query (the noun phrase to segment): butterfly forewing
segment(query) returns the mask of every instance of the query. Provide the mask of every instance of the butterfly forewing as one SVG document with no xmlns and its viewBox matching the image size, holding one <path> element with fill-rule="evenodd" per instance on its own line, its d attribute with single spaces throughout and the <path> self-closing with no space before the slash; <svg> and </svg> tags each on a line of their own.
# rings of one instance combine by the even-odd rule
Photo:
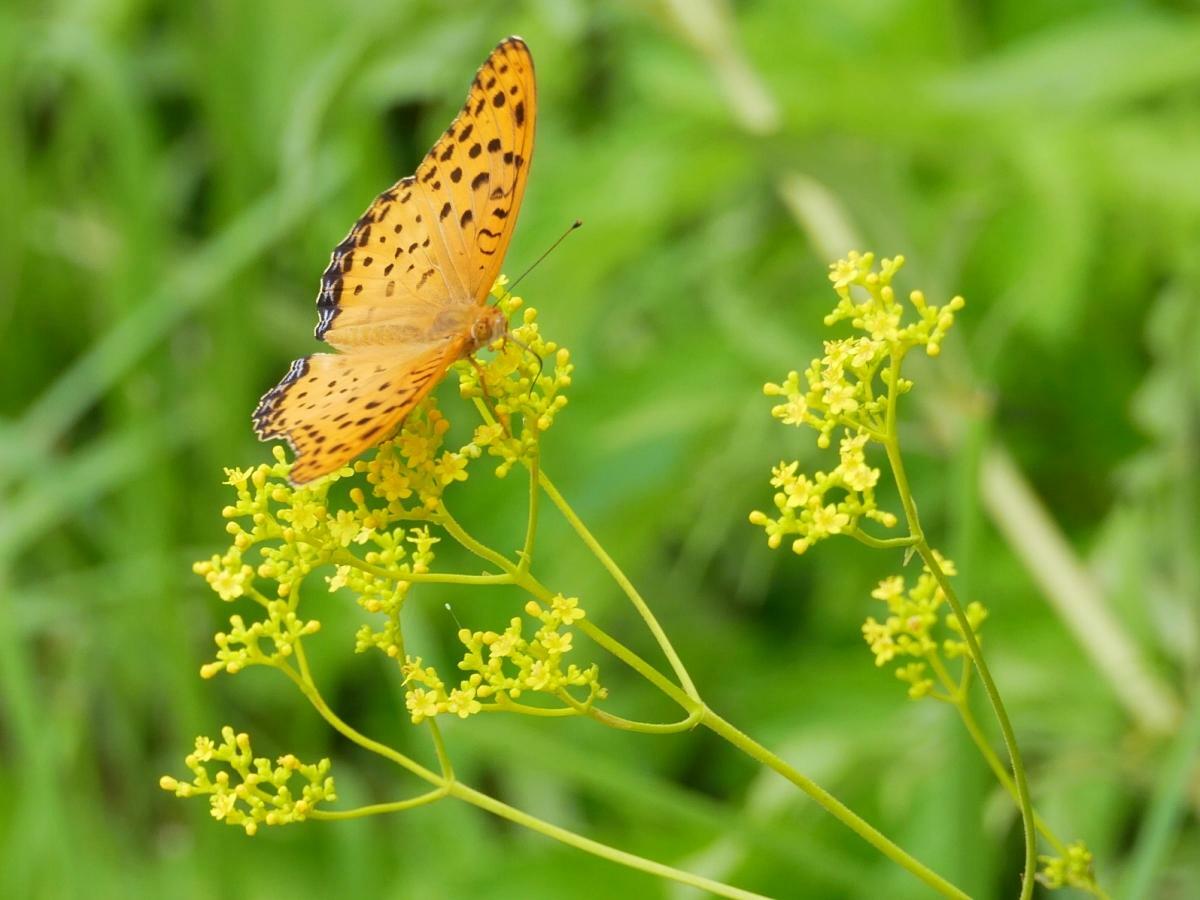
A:
<svg viewBox="0 0 1200 900">
<path fill-rule="evenodd" d="M 469 350 L 470 310 L 483 304 L 496 278 L 512 236 L 524 191 L 533 146 L 536 108 L 533 62 L 525 43 L 516 37 L 499 43 L 475 76 L 465 106 L 414 173 L 379 195 L 336 249 L 320 282 L 316 336 L 344 353 L 316 354 L 295 362 L 283 380 L 262 398 L 253 418 L 260 439 L 286 438 L 298 456 L 290 474 L 293 482 L 303 483 L 335 470 L 387 436 L 440 380 L 450 365 Z"/>
<path fill-rule="evenodd" d="M 390 320 L 402 304 L 427 302 L 438 306 L 483 303 L 496 278 L 513 232 L 527 178 L 536 122 L 536 97 L 532 59 L 524 42 L 512 37 L 498 45 L 476 74 L 465 105 L 416 170 L 379 196 L 334 251 L 317 299 L 321 317 L 315 335 L 336 345 L 339 337 L 330 332 Z"/>
</svg>

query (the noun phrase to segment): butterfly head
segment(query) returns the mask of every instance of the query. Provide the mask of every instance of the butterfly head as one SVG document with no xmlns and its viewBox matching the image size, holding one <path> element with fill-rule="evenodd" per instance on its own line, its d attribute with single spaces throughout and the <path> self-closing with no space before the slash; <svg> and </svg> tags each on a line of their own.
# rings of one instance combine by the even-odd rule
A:
<svg viewBox="0 0 1200 900">
<path fill-rule="evenodd" d="M 469 338 L 470 352 L 473 352 L 508 334 L 508 322 L 502 310 L 494 306 L 485 306 L 479 312 L 470 329 Z"/>
</svg>

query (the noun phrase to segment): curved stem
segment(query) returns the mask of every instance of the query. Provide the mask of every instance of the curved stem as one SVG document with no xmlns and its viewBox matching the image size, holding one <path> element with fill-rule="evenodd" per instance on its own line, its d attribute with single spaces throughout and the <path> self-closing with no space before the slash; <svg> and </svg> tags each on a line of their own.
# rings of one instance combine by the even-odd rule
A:
<svg viewBox="0 0 1200 900">
<path fill-rule="evenodd" d="M 517 569 L 515 565 L 503 555 L 482 543 L 466 532 L 444 505 L 440 505 L 438 511 L 437 522 L 459 543 L 466 549 L 502 570 L 511 581 Z"/>
<path fill-rule="evenodd" d="M 455 777 L 453 767 L 448 755 L 439 727 L 433 718 L 427 719 L 443 778 L 448 781 L 453 781 Z"/>
<path fill-rule="evenodd" d="M 390 747 L 361 734 L 338 717 L 326 703 L 310 677 L 302 648 L 299 640 L 294 644 L 295 652 L 301 666 L 301 672 L 297 672 L 286 666 L 279 667 L 297 686 L 326 722 L 350 741 L 399 765 L 418 777 L 436 786 L 444 786 L 443 777 Z"/>
<path fill-rule="evenodd" d="M 661 626 L 636 588 L 587 528 L 556 488 L 544 472 L 538 472 L 538 481 L 551 501 L 624 592 L 639 614 L 658 643 L 685 692 L 693 699 L 699 701 L 699 695 L 689 675 Z"/>
<path fill-rule="evenodd" d="M 331 562 L 340 565 L 346 565 L 377 577 L 393 581 L 415 583 L 436 583 L 470 585 L 507 585 L 513 583 L 510 575 L 501 573 L 493 574 L 428 573 L 405 573 L 374 566 L 349 553 L 344 552 L 335 554 L 331 558 Z"/>
<path fill-rule="evenodd" d="M 528 516 L 525 539 L 518 564 L 518 572 L 524 573 L 529 571 L 532 565 L 533 550 L 538 522 L 539 501 L 540 493 L 539 487 L 540 461 L 540 452 L 535 449 L 533 458 L 529 467 L 530 483 L 528 506 Z"/>
<path fill-rule="evenodd" d="M 414 808 L 434 802 L 448 795 L 446 790 L 440 787 L 409 799 L 384 803 L 368 805 L 349 810 L 313 810 L 308 813 L 308 818 L 315 820 L 330 821 L 353 819 L 373 815 L 402 811 Z"/>
<path fill-rule="evenodd" d="M 881 539 L 869 534 L 857 528 L 847 534 L 867 546 L 876 549 L 889 549 L 913 547 L 916 542 L 911 536 Z"/>
<path fill-rule="evenodd" d="M 903 354 L 893 353 L 890 369 L 886 418 L 887 436 L 883 443 L 894 477 L 915 549 L 943 592 L 959 625 L 971 659 L 980 677 L 1001 730 L 1012 768 L 1018 804 L 1020 808 L 1024 832 L 1024 872 L 1020 894 L 1021 900 L 1032 898 L 1037 863 L 1036 826 L 1023 763 L 1012 726 L 1001 697 L 985 661 L 970 622 L 954 590 L 924 536 L 909 485 L 900 451 L 896 424 L 897 386 Z"/>
<path fill-rule="evenodd" d="M 952 704 L 958 712 L 965 728 L 982 756 L 1002 786 L 1016 801 L 1018 797 L 1015 785 L 1005 768 L 1002 761 L 994 752 L 970 710 L 964 696 Z M 1035 811 L 1033 816 L 1036 828 L 1060 856 L 1065 857 L 1068 851 L 1065 843 L 1055 834 Z"/>
<path fill-rule="evenodd" d="M 622 730 L 651 734 L 667 734 L 693 730 L 699 723 L 702 716 L 702 710 L 695 710 L 685 718 L 676 722 L 666 723 L 650 723 L 631 720 L 593 707 L 586 714 L 602 724 Z"/>
<path fill-rule="evenodd" d="M 700 720 L 702 724 L 754 759 L 774 770 L 799 788 L 827 811 L 890 859 L 944 896 L 967 900 L 969 896 L 908 854 L 822 788 L 725 720 L 706 707 Z"/>
<path fill-rule="evenodd" d="M 1012 768 L 1017 801 L 1021 813 L 1025 835 L 1025 870 L 1020 896 L 1022 900 L 1029 900 L 1032 894 L 1037 862 L 1036 835 L 1036 823 L 1028 788 L 1025 770 L 1015 735 L 1004 704 L 985 661 L 970 622 L 948 579 L 926 541 L 922 539 L 916 546 L 917 552 L 938 583 L 953 611 L 1002 733 Z"/>
<path fill-rule="evenodd" d="M 307 663 L 302 663 L 304 675 L 286 666 L 279 667 L 297 686 L 325 720 L 340 733 L 354 743 L 400 765 L 437 788 L 431 793 L 454 797 L 548 837 L 599 857 L 653 875 L 705 890 L 715 895 L 740 900 L 768 900 L 762 896 L 620 850 L 574 833 L 510 806 L 456 780 L 435 773 L 389 747 L 362 734 L 339 718 L 327 705 L 308 675 Z M 298 640 L 295 647 L 297 657 L 304 657 Z M 339 817 L 334 813 L 324 812 L 321 817 Z"/>
<path fill-rule="evenodd" d="M 564 690 L 560 690 L 557 694 L 582 715 L 586 715 L 603 724 L 622 730 L 653 734 L 674 733 L 693 729 L 699 721 L 703 708 L 697 708 L 684 719 L 676 722 L 666 723 L 651 723 L 632 720 L 598 709 L 591 705 L 591 698 L 586 704 L 577 700 Z"/>
<path fill-rule="evenodd" d="M 560 842 L 616 863 L 706 891 L 718 896 L 743 900 L 768 900 L 762 895 L 753 893 L 628 853 L 587 838 L 534 817 L 459 782 L 448 785 L 448 793 L 473 805 Z"/>
<path fill-rule="evenodd" d="M 496 702 L 482 705 L 482 712 L 510 712 L 537 717 L 551 718 L 562 717 L 576 717 L 582 714 L 577 710 L 569 706 L 552 708 L 538 707 L 511 700 L 498 693 Z"/>
</svg>

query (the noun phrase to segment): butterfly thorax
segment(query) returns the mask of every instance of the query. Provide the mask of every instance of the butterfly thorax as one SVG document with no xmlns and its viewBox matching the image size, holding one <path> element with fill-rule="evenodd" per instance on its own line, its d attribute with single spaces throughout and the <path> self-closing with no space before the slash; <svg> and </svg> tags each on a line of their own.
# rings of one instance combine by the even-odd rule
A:
<svg viewBox="0 0 1200 900">
<path fill-rule="evenodd" d="M 504 336 L 508 333 L 508 322 L 503 312 L 495 306 L 485 306 L 479 308 L 469 331 L 467 347 L 467 352 L 472 353 L 481 348 Z"/>
</svg>

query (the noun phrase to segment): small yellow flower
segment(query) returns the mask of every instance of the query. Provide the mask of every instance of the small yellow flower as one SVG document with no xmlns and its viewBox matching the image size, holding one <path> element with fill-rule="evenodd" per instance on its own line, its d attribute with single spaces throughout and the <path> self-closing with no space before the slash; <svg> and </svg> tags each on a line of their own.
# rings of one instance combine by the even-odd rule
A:
<svg viewBox="0 0 1200 900">
<path fill-rule="evenodd" d="M 418 724 L 426 718 L 436 717 L 439 711 L 439 701 L 435 692 L 421 688 L 416 688 L 408 692 L 406 696 L 406 706 L 410 712 L 413 723 Z"/>
<path fill-rule="evenodd" d="M 252 475 L 254 470 L 250 469 L 243 470 L 239 468 L 230 468 L 226 467 L 224 471 L 227 477 L 224 484 L 230 486 L 240 489 L 244 488 Z"/>
<path fill-rule="evenodd" d="M 450 692 L 446 704 L 447 711 L 465 719 L 471 715 L 481 711 L 482 706 L 475 696 L 476 692 L 474 688 L 468 688 L 464 690 L 455 689 Z"/>
<path fill-rule="evenodd" d="M 813 511 L 813 530 L 829 534 L 838 534 L 849 522 L 849 516 L 839 511 L 835 505 L 830 504 Z"/>
<path fill-rule="evenodd" d="M 434 470 L 443 486 L 448 485 L 455 481 L 464 481 L 468 478 L 466 470 L 468 459 L 460 454 L 446 451 L 434 466 Z"/>
<path fill-rule="evenodd" d="M 337 511 L 335 518 L 329 524 L 329 531 L 334 540 L 343 547 L 347 547 L 352 542 L 362 543 L 369 533 L 362 526 L 353 511 L 343 509 Z"/>
<path fill-rule="evenodd" d="M 799 465 L 798 461 L 787 464 L 782 462 L 777 466 L 772 469 L 772 477 L 769 483 L 775 487 L 784 487 L 794 481 L 795 475 Z"/>
<path fill-rule="evenodd" d="M 571 633 L 561 634 L 554 632 L 549 632 L 541 635 L 540 642 L 547 652 L 554 654 L 565 654 L 571 650 L 572 639 L 573 635 Z"/>
<path fill-rule="evenodd" d="M 562 624 L 570 625 L 586 616 L 584 610 L 578 606 L 578 599 L 573 597 L 569 598 L 564 597 L 560 594 L 555 597 L 552 602 L 552 608 L 557 614 Z"/>
<path fill-rule="evenodd" d="M 787 499 L 786 504 L 789 508 L 795 508 L 807 506 L 811 500 L 818 496 L 813 482 L 809 481 L 806 476 L 800 475 L 784 488 Z"/>
<path fill-rule="evenodd" d="M 822 396 L 822 401 L 826 406 L 830 414 L 835 416 L 847 413 L 854 413 L 860 405 L 855 397 L 856 390 L 853 385 L 843 382 L 829 385 Z"/>
<path fill-rule="evenodd" d="M 890 606 L 904 594 L 905 588 L 905 581 L 899 574 L 882 580 L 875 590 L 871 592 L 871 597 L 885 602 Z"/>
<path fill-rule="evenodd" d="M 785 424 L 798 426 L 804 424 L 808 408 L 807 400 L 803 395 L 795 394 L 790 396 L 787 403 L 774 407 L 771 412 Z"/>
<path fill-rule="evenodd" d="M 201 736 L 196 738 L 194 754 L 196 759 L 203 762 L 211 759 L 215 750 L 215 744 L 212 739 L 206 736 Z"/>
</svg>

